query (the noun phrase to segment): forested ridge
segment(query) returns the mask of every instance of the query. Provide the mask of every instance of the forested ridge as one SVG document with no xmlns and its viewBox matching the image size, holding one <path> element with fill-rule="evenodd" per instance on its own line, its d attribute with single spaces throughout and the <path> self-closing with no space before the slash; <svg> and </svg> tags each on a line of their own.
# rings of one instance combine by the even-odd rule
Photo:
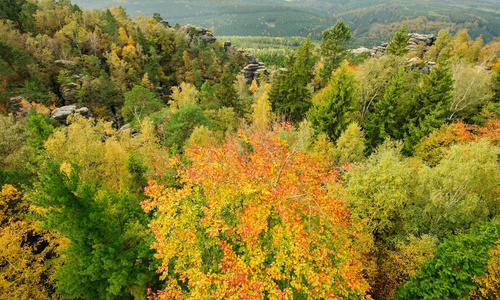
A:
<svg viewBox="0 0 500 300">
<path fill-rule="evenodd" d="M 246 52 L 267 42 L 283 46 L 279 54 L 264 50 L 257 54 L 267 66 L 199 26 L 170 24 L 159 14 L 130 16 L 118 5 L 102 10 L 86 10 L 67 1 L 0 1 L 0 299 L 495 299 L 500 293 L 500 164 L 500 41 L 497 36 L 485 42 L 481 36 L 471 38 L 467 29 L 442 28 L 433 35 L 409 34 L 405 25 L 394 29 L 391 41 L 373 49 L 348 49 L 354 33 L 342 19 L 321 33 L 321 41 L 313 42 L 308 38 L 270 39 L 248 38 Z M 237 44 L 245 43 L 245 37 L 239 37 Z"/>
<path fill-rule="evenodd" d="M 500 3 L 495 0 L 462 0 L 458 2 L 451 0 L 348 0 L 217 0 L 144 0 L 142 1 L 124 1 L 120 4 L 130 13 L 151 15 L 158 12 L 171 23 L 190 23 L 208 27 L 214 27 L 218 35 L 288 37 L 310 35 L 313 40 L 320 40 L 323 31 L 342 19 L 352 28 L 353 34 L 352 44 L 370 46 L 387 41 L 398 28 L 405 25 L 410 32 L 431 33 L 443 28 L 449 28 L 453 33 L 466 28 L 474 39 L 481 34 L 487 42 L 500 34 Z M 111 6 L 115 2 L 108 0 L 75 0 L 74 3 L 81 5 L 88 9 L 100 9 Z"/>
</svg>

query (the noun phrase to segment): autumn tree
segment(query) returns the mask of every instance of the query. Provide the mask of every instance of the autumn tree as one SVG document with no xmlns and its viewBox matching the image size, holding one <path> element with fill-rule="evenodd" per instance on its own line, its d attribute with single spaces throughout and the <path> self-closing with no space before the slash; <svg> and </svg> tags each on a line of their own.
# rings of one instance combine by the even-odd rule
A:
<svg viewBox="0 0 500 300">
<path fill-rule="evenodd" d="M 490 249 L 489 254 L 489 259 L 485 274 L 482 276 L 475 276 L 474 281 L 479 285 L 476 289 L 471 292 L 472 299 L 493 299 L 500 294 L 500 242 L 497 241 L 496 245 Z"/>
<path fill-rule="evenodd" d="M 59 128 L 44 144 L 46 151 L 38 169 L 38 176 L 32 196 L 43 227 L 55 230 L 70 242 L 67 247 L 59 249 L 63 264 L 55 275 L 58 291 L 66 297 L 91 299 L 100 298 L 118 299 L 143 298 L 148 287 L 156 284 L 158 279 L 153 272 L 154 261 L 148 240 L 150 236 L 146 233 L 147 216 L 143 214 L 139 203 L 143 198 L 142 193 L 146 177 L 152 176 L 152 166 L 157 156 L 163 155 L 153 131 L 153 125 L 144 121 L 139 128 L 139 132 L 133 137 L 129 131 L 117 132 L 110 123 L 74 116 L 68 127 Z"/>
<path fill-rule="evenodd" d="M 360 162 L 364 159 L 365 139 L 364 133 L 360 126 L 356 123 L 351 123 L 342 133 L 336 142 L 336 146 L 332 152 L 334 162 L 339 166 L 348 163 L 353 163 Z"/>
<path fill-rule="evenodd" d="M 454 82 L 453 89 L 453 98 L 450 104 L 450 110 L 452 113 L 449 118 L 467 118 L 477 114 L 480 108 L 491 100 L 493 96 L 491 83 L 492 83 L 491 75 L 488 72 L 481 68 L 467 63 L 457 61 L 452 64 L 451 70 Z"/>
<path fill-rule="evenodd" d="M 271 111 L 272 109 L 268 93 L 271 88 L 270 84 L 262 84 L 261 87 L 255 89 L 254 98 L 254 102 L 252 105 L 253 112 L 252 115 L 252 125 L 256 128 L 263 129 L 267 128 L 270 124 L 271 118 Z"/>
<path fill-rule="evenodd" d="M 172 87 L 172 93 L 171 97 L 172 99 L 169 103 L 171 111 L 175 111 L 180 108 L 188 104 L 194 104 L 198 102 L 198 92 L 195 86 L 189 83 L 182 82 L 179 87 Z"/>
<path fill-rule="evenodd" d="M 6 183 L 0 191 L 0 287 L 2 291 L 0 298 L 5 299 L 56 299 L 60 296 L 55 292 L 56 282 L 52 276 L 57 270 L 60 264 L 57 258 L 56 250 L 62 240 L 55 232 L 42 230 L 37 222 L 29 218 L 30 208 L 28 199 L 12 185 Z"/>
<path fill-rule="evenodd" d="M 187 168 L 180 170 L 184 186 L 179 189 L 166 188 L 152 181 L 146 191 L 150 199 L 142 204 L 145 210 L 155 215 L 150 225 L 156 237 L 155 248 L 162 263 L 159 270 L 167 285 L 158 295 L 159 299 L 210 298 L 218 299 L 239 297 L 281 299 L 306 298 L 362 298 L 367 288 L 366 283 L 362 276 L 358 253 L 353 247 L 356 240 L 357 225 L 350 220 L 347 210 L 337 192 L 340 187 L 335 174 L 328 169 L 322 167 L 313 159 L 279 136 L 287 135 L 289 128 L 276 128 L 273 132 L 257 131 L 240 131 L 237 136 L 232 136 L 220 147 L 204 147 L 186 150 L 186 155 L 192 162 Z"/>
</svg>

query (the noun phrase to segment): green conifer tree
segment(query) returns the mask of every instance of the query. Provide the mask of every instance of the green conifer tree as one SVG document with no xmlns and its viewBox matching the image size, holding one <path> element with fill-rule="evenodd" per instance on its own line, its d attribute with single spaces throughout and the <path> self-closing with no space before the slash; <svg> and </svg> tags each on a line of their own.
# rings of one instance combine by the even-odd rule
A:
<svg viewBox="0 0 500 300">
<path fill-rule="evenodd" d="M 308 113 L 308 117 L 317 133 L 324 132 L 333 140 L 337 139 L 351 121 L 351 115 L 357 94 L 355 84 L 354 76 L 351 71 L 350 72 L 345 64 L 340 69 L 336 71 L 330 81 L 330 86 L 326 88 L 327 90 L 323 97 L 322 104 L 314 105 Z"/>
<path fill-rule="evenodd" d="M 402 26 L 395 34 L 392 40 L 389 44 L 387 48 L 387 52 L 394 55 L 401 56 L 407 53 L 409 51 L 405 48 L 409 45 L 409 37 L 406 31 L 406 27 Z"/>
<path fill-rule="evenodd" d="M 450 101 L 452 100 L 453 82 L 452 76 L 448 69 L 442 66 L 439 66 L 432 69 L 431 73 L 423 77 L 420 90 L 412 100 L 409 106 L 405 109 L 409 113 L 408 117 L 410 121 L 405 127 L 405 144 L 404 151 L 408 154 L 412 154 L 420 139 L 430 133 L 433 129 L 438 128 L 446 122 L 451 113 L 449 109 Z"/>
<path fill-rule="evenodd" d="M 269 94 L 269 99 L 275 112 L 282 114 L 291 121 L 298 122 L 302 119 L 311 106 L 311 92 L 308 86 L 313 78 L 312 68 L 314 64 L 314 59 L 312 55 L 312 44 L 309 39 L 298 48 L 297 54 L 293 53 L 287 58 L 285 65 L 286 70 L 281 73 L 275 80 L 274 84 Z"/>
<path fill-rule="evenodd" d="M 331 76 L 333 71 L 340 66 L 341 62 L 345 59 L 347 47 L 346 48 L 346 43 L 350 41 L 351 37 L 351 31 L 350 27 L 343 22 L 343 20 L 339 20 L 334 26 L 322 32 L 322 37 L 321 52 L 324 63 L 324 67 L 321 71 L 321 77 L 323 78 L 323 82 L 326 84 Z"/>
</svg>

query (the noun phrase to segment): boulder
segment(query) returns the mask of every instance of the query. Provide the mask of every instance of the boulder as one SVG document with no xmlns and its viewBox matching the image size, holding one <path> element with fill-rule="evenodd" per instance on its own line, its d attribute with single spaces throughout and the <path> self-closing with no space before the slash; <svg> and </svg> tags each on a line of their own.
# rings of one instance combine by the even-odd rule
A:
<svg viewBox="0 0 500 300">
<path fill-rule="evenodd" d="M 72 114 L 75 113 L 76 109 L 76 106 L 74 105 L 67 105 L 69 106 L 64 106 L 54 109 L 51 114 L 51 118 L 54 119 L 63 124 L 67 123 L 66 122 L 67 117 Z"/>
<path fill-rule="evenodd" d="M 56 120 L 60 123 L 62 124 L 66 124 L 67 118 L 70 115 L 76 113 L 80 114 L 85 117 L 89 117 L 90 115 L 90 111 L 88 108 L 84 107 L 77 109 L 75 105 L 66 105 L 68 106 L 64 106 L 54 109 L 51 114 L 51 118 Z"/>
</svg>

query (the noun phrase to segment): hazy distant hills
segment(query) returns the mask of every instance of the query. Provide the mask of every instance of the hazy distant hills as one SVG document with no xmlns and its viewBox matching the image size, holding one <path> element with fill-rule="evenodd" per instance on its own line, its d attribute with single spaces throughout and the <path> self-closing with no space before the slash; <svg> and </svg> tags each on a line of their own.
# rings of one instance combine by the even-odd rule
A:
<svg viewBox="0 0 500 300">
<path fill-rule="evenodd" d="M 74 0 L 73 2 L 88 9 L 109 7 L 113 4 L 122 6 L 132 15 L 143 14 L 150 17 L 155 11 L 172 24 L 179 23 L 190 23 L 207 27 L 215 27 L 217 35 L 228 35 L 305 36 L 310 35 L 314 38 L 320 38 L 321 31 L 332 25 L 340 18 L 350 25 L 353 31 L 355 44 L 374 44 L 389 39 L 401 25 L 406 25 L 409 31 L 416 31 L 424 33 L 436 32 L 440 29 L 447 27 L 456 30 L 466 27 L 473 38 L 481 34 L 487 42 L 500 34 L 500 0 L 483 1 L 419 0 L 270 0 L 126 0 L 119 1 L 103 0 Z"/>
</svg>

